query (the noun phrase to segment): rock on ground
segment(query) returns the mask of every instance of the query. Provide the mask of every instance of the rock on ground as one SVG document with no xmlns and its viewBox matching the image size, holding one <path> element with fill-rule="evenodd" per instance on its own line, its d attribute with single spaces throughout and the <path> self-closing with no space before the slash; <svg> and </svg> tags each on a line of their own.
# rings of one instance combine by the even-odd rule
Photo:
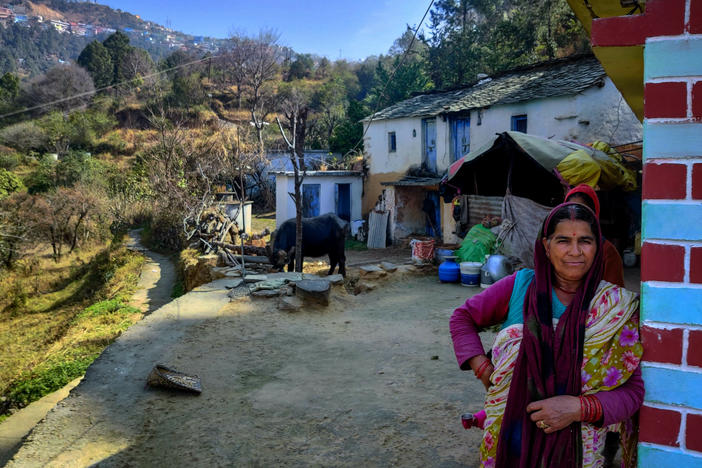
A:
<svg viewBox="0 0 702 468">
<path fill-rule="evenodd" d="M 278 309 L 280 310 L 292 312 L 297 311 L 301 309 L 303 305 L 302 301 L 298 298 L 294 296 L 284 296 L 279 298 L 278 305 Z"/>
<path fill-rule="evenodd" d="M 330 287 L 329 281 L 319 279 L 317 280 L 306 280 L 296 282 L 295 288 L 297 297 L 307 303 L 318 304 L 326 306 L 329 305 Z"/>
<path fill-rule="evenodd" d="M 359 268 L 359 273 L 361 278 L 370 279 L 376 279 L 384 277 L 387 275 L 387 272 L 378 266 L 376 265 L 364 265 Z"/>
</svg>

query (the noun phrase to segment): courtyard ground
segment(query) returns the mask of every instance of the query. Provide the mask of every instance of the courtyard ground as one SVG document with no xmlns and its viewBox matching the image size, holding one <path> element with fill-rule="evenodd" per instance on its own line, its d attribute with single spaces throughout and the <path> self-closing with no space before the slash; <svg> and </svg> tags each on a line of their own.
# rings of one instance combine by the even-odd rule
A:
<svg viewBox="0 0 702 468">
<path fill-rule="evenodd" d="M 435 276 L 407 276 L 384 284 L 367 294 L 352 296 L 337 288 L 331 306 L 292 314 L 278 311 L 272 299 L 228 301 L 224 279 L 196 290 L 159 309 L 128 330 L 91 366 L 81 384 L 35 428 L 8 466 L 146 466 L 169 463 L 203 466 L 475 466 L 480 431 L 464 431 L 458 419 L 461 412 L 480 409 L 484 391 L 472 374 L 458 371 L 450 342 L 448 323 L 452 310 L 476 289 L 438 282 Z M 145 378 L 157 361 L 202 377 L 203 394 L 195 396 L 145 388 Z"/>
</svg>

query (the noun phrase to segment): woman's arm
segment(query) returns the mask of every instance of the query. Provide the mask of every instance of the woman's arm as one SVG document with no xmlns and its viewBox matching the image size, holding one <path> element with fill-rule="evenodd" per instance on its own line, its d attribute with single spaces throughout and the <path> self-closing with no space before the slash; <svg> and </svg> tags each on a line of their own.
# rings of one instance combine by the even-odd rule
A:
<svg viewBox="0 0 702 468">
<path fill-rule="evenodd" d="M 500 280 L 479 294 L 467 299 L 465 303 L 455 310 L 450 320 L 450 330 L 456 356 L 460 369 L 466 370 L 479 366 L 484 359 L 476 359 L 469 363 L 472 357 L 479 357 L 485 354 L 478 332 L 485 327 L 501 323 L 506 319 L 510 300 L 515 281 L 516 273 Z"/>
<path fill-rule="evenodd" d="M 622 421 L 632 416 L 641 406 L 643 402 L 645 390 L 640 368 L 640 365 L 625 383 L 614 389 L 607 391 L 602 391 L 595 394 L 602 406 L 603 412 L 603 420 L 601 426 L 605 426 Z"/>
</svg>

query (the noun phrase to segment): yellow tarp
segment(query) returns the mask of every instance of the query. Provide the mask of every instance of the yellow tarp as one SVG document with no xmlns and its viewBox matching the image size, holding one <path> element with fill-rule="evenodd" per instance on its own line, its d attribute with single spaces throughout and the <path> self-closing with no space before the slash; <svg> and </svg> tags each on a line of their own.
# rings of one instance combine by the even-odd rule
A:
<svg viewBox="0 0 702 468">
<path fill-rule="evenodd" d="M 558 164 L 557 169 L 566 181 L 572 186 L 584 183 L 600 190 L 611 190 L 615 188 L 619 188 L 625 191 L 632 191 L 637 188 L 636 173 L 625 167 L 622 162 L 622 156 L 605 143 L 600 141 L 594 141 L 591 146 L 595 151 L 580 149 L 568 155 Z"/>
<path fill-rule="evenodd" d="M 601 170 L 600 165 L 583 149 L 574 152 L 567 156 L 557 165 L 557 169 L 562 176 L 572 187 L 583 183 L 592 187 L 596 187 L 600 178 Z"/>
<path fill-rule="evenodd" d="M 614 150 L 606 143 L 599 141 L 594 141 L 591 146 L 595 149 L 601 151 L 607 157 L 603 157 L 601 153 L 595 152 L 593 156 L 602 169 L 598 184 L 601 190 L 610 190 L 618 187 L 625 191 L 631 191 L 636 190 L 637 186 L 636 176 L 635 172 L 625 167 L 622 163 L 623 159 L 621 155 Z"/>
</svg>

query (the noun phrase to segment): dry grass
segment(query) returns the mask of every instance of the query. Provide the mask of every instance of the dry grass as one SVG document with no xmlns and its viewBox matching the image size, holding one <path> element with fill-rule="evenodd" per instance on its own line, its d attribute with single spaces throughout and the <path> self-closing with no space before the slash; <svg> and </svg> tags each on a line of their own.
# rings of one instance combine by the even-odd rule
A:
<svg viewBox="0 0 702 468">
<path fill-rule="evenodd" d="M 0 285 L 0 395 L 6 398 L 4 406 L 22 406 L 60 387 L 75 377 L 80 376 L 103 349 L 130 325 L 141 318 L 141 312 L 125 305 L 136 285 L 145 258 L 128 250 L 120 245 L 85 250 L 78 255 L 68 256 L 55 264 L 46 251 L 39 252 L 30 260 L 26 259 L 13 271 L 3 272 Z"/>
<path fill-rule="evenodd" d="M 275 211 L 271 212 L 255 214 L 252 214 L 251 224 L 252 232 L 255 233 L 259 233 L 267 228 L 271 233 L 276 229 Z M 268 242 L 270 241 L 270 235 L 263 238 Z"/>
</svg>

